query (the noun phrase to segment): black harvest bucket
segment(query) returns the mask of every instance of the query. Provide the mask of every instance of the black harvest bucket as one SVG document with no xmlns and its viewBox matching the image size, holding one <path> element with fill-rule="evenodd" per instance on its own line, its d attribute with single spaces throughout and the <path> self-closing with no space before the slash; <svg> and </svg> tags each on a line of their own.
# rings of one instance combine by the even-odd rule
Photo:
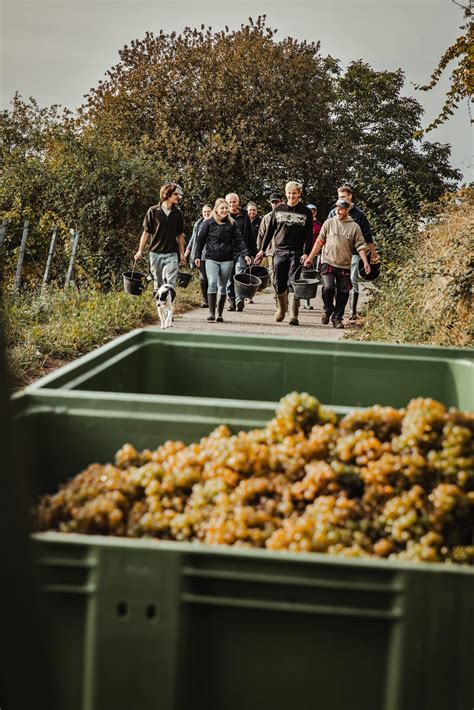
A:
<svg viewBox="0 0 474 710">
<path fill-rule="evenodd" d="M 191 280 L 193 274 L 182 271 L 178 271 L 177 280 L 177 284 L 182 287 L 185 288 L 188 286 Z"/>
<path fill-rule="evenodd" d="M 315 278 L 307 278 L 302 276 L 301 273 L 302 267 L 300 266 L 295 273 L 295 277 L 292 283 L 295 297 L 307 300 L 315 297 L 317 292 L 318 280 Z M 299 279 L 298 276 L 299 271 L 300 272 Z"/>
<path fill-rule="evenodd" d="M 308 280 L 316 280 L 319 284 L 322 283 L 322 280 L 320 272 L 316 269 L 303 267 L 302 271 L 301 272 L 301 278 Z"/>
<path fill-rule="evenodd" d="M 248 272 L 255 276 L 261 280 L 261 284 L 257 290 L 261 291 L 268 287 L 270 283 L 271 279 L 271 275 L 269 269 L 263 266 L 256 265 L 254 266 L 247 267 L 246 272 Z"/>
<path fill-rule="evenodd" d="M 125 292 L 134 295 L 138 296 L 143 292 L 144 286 L 144 281 L 146 277 L 143 273 L 137 271 L 131 270 L 123 273 L 123 283 Z"/>
<path fill-rule="evenodd" d="M 234 284 L 236 295 L 246 298 L 252 299 L 261 285 L 262 281 L 258 277 L 246 272 L 242 272 L 234 276 Z"/>
<path fill-rule="evenodd" d="M 371 270 L 369 274 L 365 274 L 364 265 L 362 259 L 359 259 L 358 267 L 359 277 L 361 280 L 369 282 L 375 280 L 380 275 L 381 265 L 379 260 L 372 262 L 370 250 L 367 253 L 367 258 L 371 267 Z"/>
</svg>

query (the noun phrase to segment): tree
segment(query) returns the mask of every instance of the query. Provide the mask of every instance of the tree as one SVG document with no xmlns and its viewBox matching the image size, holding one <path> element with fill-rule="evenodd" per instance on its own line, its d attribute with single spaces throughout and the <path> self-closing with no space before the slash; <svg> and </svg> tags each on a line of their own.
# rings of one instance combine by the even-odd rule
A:
<svg viewBox="0 0 474 710">
<path fill-rule="evenodd" d="M 7 283 L 12 282 L 20 243 L 23 223 L 26 218 L 30 221 L 30 229 L 28 238 L 23 277 L 30 285 L 41 281 L 42 274 L 41 262 L 47 253 L 51 227 L 55 223 L 59 228 L 58 254 L 62 254 L 70 236 L 67 227 L 58 214 L 54 214 L 54 207 L 49 197 L 53 188 L 52 175 L 45 161 L 48 143 L 53 132 L 67 114 L 60 111 L 59 107 L 40 108 L 34 98 L 25 103 L 17 93 L 11 101 L 11 110 L 2 111 L 0 118 L 2 140 L 0 146 L 1 177 L 0 184 L 0 212 L 10 221 L 2 250 L 2 260 L 4 264 L 4 277 Z"/>
<path fill-rule="evenodd" d="M 432 130 L 449 119 L 462 100 L 466 99 L 471 100 L 474 90 L 473 58 L 474 54 L 474 24 L 472 20 L 472 4 L 470 0 L 467 6 L 451 0 L 457 5 L 463 9 L 466 22 L 460 29 L 466 30 L 464 34 L 457 38 L 456 42 L 445 51 L 432 75 L 428 84 L 424 85 L 416 85 L 417 90 L 428 91 L 436 86 L 445 70 L 452 60 L 458 60 L 456 66 L 452 71 L 450 78 L 450 87 L 443 106 L 437 118 L 425 129 L 417 131 L 417 136 L 421 136 Z"/>
<path fill-rule="evenodd" d="M 335 58 L 320 56 L 319 43 L 299 42 L 290 38 L 276 42 L 276 30 L 267 29 L 264 15 L 235 32 L 186 28 L 181 35 L 160 33 L 157 37 L 150 33 L 120 50 L 120 62 L 107 73 L 107 79 L 91 90 L 81 111 L 82 120 L 107 137 L 117 137 L 128 145 L 142 148 L 175 167 L 176 177 L 186 187 L 188 211 L 197 212 L 201 204 L 235 188 L 244 200 L 254 198 L 263 206 L 269 190 L 282 187 L 289 177 L 303 180 L 306 197 L 317 201 L 323 215 L 331 207 L 337 185 L 341 180 L 374 185 L 387 177 L 408 196 L 412 192 L 411 184 L 421 178 L 432 200 L 454 185 L 461 175 L 449 166 L 449 151 L 414 142 L 413 133 L 419 128 L 423 109 L 415 99 L 400 96 L 404 81 L 404 72 L 377 72 L 361 61 L 353 62 L 344 74 Z"/>
<path fill-rule="evenodd" d="M 79 132 L 76 127 L 69 124 L 61 127 L 50 144 L 47 159 L 53 178 L 54 187 L 49 196 L 65 220 L 79 228 L 84 266 L 97 283 L 104 285 L 110 281 L 113 274 L 117 274 L 124 270 L 124 265 L 129 266 L 137 245 L 143 217 L 149 206 L 158 202 L 160 185 L 168 179 L 168 168 L 157 160 L 137 149 L 132 149 L 116 140 L 106 140 L 97 132 L 87 128 Z"/>
<path fill-rule="evenodd" d="M 62 113 L 57 105 L 41 109 L 33 98 L 25 103 L 17 93 L 12 99 L 10 111 L 4 109 L 0 116 L 1 138 L 0 151 L 2 178 L 0 185 L 0 205 L 3 210 L 11 208 L 15 202 L 20 210 L 28 207 L 37 211 L 38 217 L 48 206 L 41 200 L 50 188 L 51 176 L 44 161 L 48 143 L 54 130 L 69 113 Z"/>
<path fill-rule="evenodd" d="M 68 111 L 62 112 L 55 106 L 42 110 L 33 99 L 25 103 L 20 96 L 15 96 L 10 111 L 4 111 L 1 117 L 3 139 L 0 154 L 2 165 L 2 179 L 0 189 L 0 212 L 11 220 L 4 248 L 11 264 L 8 273 L 13 274 L 22 221 L 27 217 L 31 223 L 24 277 L 33 284 L 41 279 L 53 224 L 59 225 L 61 241 L 53 265 L 61 268 L 63 278 L 70 248 L 69 226 L 80 230 L 80 248 L 78 262 L 78 272 L 92 277 L 96 283 L 107 284 L 129 264 L 141 230 L 141 221 L 147 208 L 158 201 L 160 184 L 171 176 L 168 168 L 150 155 L 113 139 L 107 139 L 97 131 L 79 126 Z M 61 280 L 61 274 L 57 268 L 52 275 Z"/>
<path fill-rule="evenodd" d="M 176 167 L 177 176 L 186 188 L 193 209 L 231 189 L 238 189 L 243 199 L 266 196 L 272 188 L 281 187 L 289 177 L 303 179 L 308 189 L 316 189 L 318 181 L 315 176 L 327 173 L 332 127 L 331 108 L 334 98 L 333 79 L 339 70 L 336 60 L 320 57 L 318 44 L 286 39 L 278 43 L 274 41 L 276 32 L 265 27 L 265 17 L 234 32 L 186 28 L 181 35 L 160 33 L 157 37 L 150 33 L 120 51 L 121 62 L 108 72 L 108 79 L 92 90 L 81 113 L 85 120 L 107 136 L 118 136 L 129 145 L 141 146 Z"/>
<path fill-rule="evenodd" d="M 55 107 L 40 109 L 33 100 L 28 103 L 17 97 L 1 118 L 5 139 L 0 149 L 3 177 L 0 205 L 3 214 L 15 212 L 19 223 L 29 209 L 38 221 L 47 210 L 47 225 L 60 218 L 64 221 L 64 250 L 69 242 L 66 226 L 78 227 L 81 233 L 80 262 L 102 285 L 111 281 L 131 255 L 146 208 L 157 201 L 160 184 L 172 180 L 184 185 L 186 234 L 203 204 L 236 189 L 243 203 L 252 197 L 266 210 L 268 194 L 275 189 L 282 190 L 287 179 L 300 179 L 304 185 L 304 198 L 316 203 L 323 219 L 332 205 L 338 184 L 351 181 L 358 199 L 372 210 L 399 201 L 415 214 L 423 200 L 432 201 L 455 185 L 461 174 L 449 165 L 449 146 L 414 139 L 423 111 L 416 99 L 401 96 L 405 78 L 402 71 L 377 71 L 362 61 L 354 61 L 344 72 L 335 58 L 321 56 L 319 45 L 287 38 L 279 41 L 262 16 L 236 31 L 186 28 L 182 34 L 149 33 L 120 50 L 120 62 L 107 73 L 107 79 L 91 90 L 76 117 Z M 44 259 L 49 239 L 42 228 L 31 242 Z M 6 247 L 12 253 L 18 244 L 9 239 Z"/>
<path fill-rule="evenodd" d="M 334 111 L 338 138 L 338 159 L 334 172 L 340 174 L 357 189 L 357 194 L 370 204 L 371 196 L 376 192 L 387 194 L 391 189 L 401 196 L 405 205 L 414 211 L 418 210 L 422 201 L 435 201 L 449 188 L 454 188 L 462 174 L 449 165 L 449 146 L 415 140 L 413 135 L 420 124 L 423 109 L 415 98 L 401 96 L 405 78 L 402 70 L 390 71 L 376 71 L 360 60 L 350 64 L 345 74 L 340 77 L 337 83 L 337 97 Z"/>
</svg>

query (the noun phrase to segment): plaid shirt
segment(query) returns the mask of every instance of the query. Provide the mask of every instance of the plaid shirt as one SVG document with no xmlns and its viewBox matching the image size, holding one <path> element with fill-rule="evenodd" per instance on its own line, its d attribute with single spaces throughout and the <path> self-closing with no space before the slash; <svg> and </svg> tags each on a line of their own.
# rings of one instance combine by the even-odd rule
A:
<svg viewBox="0 0 474 710">
<path fill-rule="evenodd" d="M 338 273 L 342 276 L 350 276 L 352 270 L 348 269 L 335 267 L 330 265 L 330 264 L 325 263 L 321 265 L 321 273 L 324 274 L 333 273 Z"/>
</svg>

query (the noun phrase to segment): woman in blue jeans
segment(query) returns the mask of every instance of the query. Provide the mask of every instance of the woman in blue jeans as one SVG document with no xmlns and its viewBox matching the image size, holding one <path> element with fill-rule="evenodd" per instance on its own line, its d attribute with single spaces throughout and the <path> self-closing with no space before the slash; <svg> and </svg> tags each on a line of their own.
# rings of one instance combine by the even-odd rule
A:
<svg viewBox="0 0 474 710">
<path fill-rule="evenodd" d="M 243 237 L 234 220 L 230 217 L 228 204 L 225 199 L 219 197 L 216 201 L 210 218 L 204 221 L 196 239 L 195 264 L 199 269 L 204 246 L 206 255 L 205 264 L 208 286 L 209 321 L 223 322 L 222 315 L 226 299 L 226 285 L 236 257 L 242 256 L 249 265 L 252 261 Z"/>
</svg>

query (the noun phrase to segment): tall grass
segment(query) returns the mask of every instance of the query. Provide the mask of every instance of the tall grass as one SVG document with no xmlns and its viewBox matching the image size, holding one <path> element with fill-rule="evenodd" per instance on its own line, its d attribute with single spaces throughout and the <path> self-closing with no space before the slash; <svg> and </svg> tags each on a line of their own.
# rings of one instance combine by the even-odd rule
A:
<svg viewBox="0 0 474 710">
<path fill-rule="evenodd" d="M 431 206 L 427 225 L 406 235 L 406 240 L 399 244 L 397 265 L 388 265 L 383 276 L 375 282 L 367 311 L 364 327 L 359 331 L 348 334 L 351 339 L 437 345 L 457 347 L 473 346 L 472 291 L 474 271 L 473 250 L 474 220 L 474 188 L 466 188 L 453 195 L 448 196 L 436 206 Z"/>
<path fill-rule="evenodd" d="M 147 288 L 140 297 L 133 297 L 121 291 L 104 292 L 99 289 L 62 289 L 51 287 L 43 296 L 38 292 L 23 293 L 18 296 L 5 295 L 3 300 L 8 362 L 13 388 L 17 389 L 26 385 L 52 368 L 88 352 L 117 336 L 144 325 L 157 324 L 157 314 L 151 288 Z M 198 292 L 197 279 L 193 279 L 187 290 L 179 289 L 176 312 L 187 310 L 198 304 Z"/>
</svg>

